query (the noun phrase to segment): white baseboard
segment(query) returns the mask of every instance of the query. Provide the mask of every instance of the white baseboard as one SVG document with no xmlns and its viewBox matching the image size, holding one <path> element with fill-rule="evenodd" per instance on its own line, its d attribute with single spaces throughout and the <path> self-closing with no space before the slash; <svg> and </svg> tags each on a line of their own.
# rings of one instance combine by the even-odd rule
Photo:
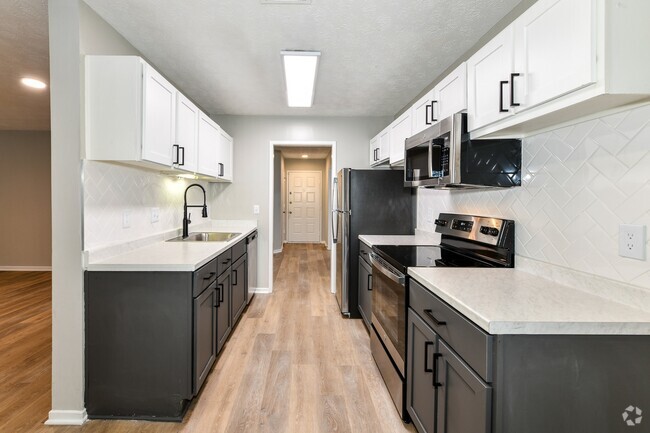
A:
<svg viewBox="0 0 650 433">
<path fill-rule="evenodd" d="M 271 288 L 265 287 L 258 287 L 253 291 L 256 293 L 267 294 L 272 293 L 270 289 Z"/>
<path fill-rule="evenodd" d="M 49 266 L 0 266 L 0 271 L 20 271 L 24 272 L 35 271 L 51 271 L 53 267 Z"/>
<path fill-rule="evenodd" d="M 50 410 L 48 418 L 45 422 L 45 425 L 81 425 L 85 423 L 88 419 L 87 413 L 85 409 L 81 410 Z"/>
<path fill-rule="evenodd" d="M 273 254 L 277 254 L 282 252 L 283 251 L 283 247 L 281 247 L 281 248 L 273 250 Z"/>
</svg>

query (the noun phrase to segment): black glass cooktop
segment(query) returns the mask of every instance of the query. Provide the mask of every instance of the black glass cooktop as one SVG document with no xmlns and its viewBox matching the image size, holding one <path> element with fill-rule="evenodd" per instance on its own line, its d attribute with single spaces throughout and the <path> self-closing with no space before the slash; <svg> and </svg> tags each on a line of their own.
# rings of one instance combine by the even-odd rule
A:
<svg viewBox="0 0 650 433">
<path fill-rule="evenodd" d="M 372 248 L 378 255 L 404 274 L 409 267 L 492 267 L 493 265 L 442 246 L 431 245 L 425 246 L 385 245 L 376 245 Z"/>
</svg>

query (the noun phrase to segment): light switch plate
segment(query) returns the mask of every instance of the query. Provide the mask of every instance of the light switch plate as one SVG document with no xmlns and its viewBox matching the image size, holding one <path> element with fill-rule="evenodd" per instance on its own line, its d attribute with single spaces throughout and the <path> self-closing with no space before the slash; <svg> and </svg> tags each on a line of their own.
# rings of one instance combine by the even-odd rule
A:
<svg viewBox="0 0 650 433">
<path fill-rule="evenodd" d="M 127 229 L 125 228 L 130 228 L 131 225 L 130 220 L 131 216 L 131 212 L 127 210 L 125 211 L 123 211 L 122 218 L 122 228 Z"/>
<path fill-rule="evenodd" d="M 642 225 L 619 225 L 619 256 L 641 260 L 645 260 L 646 256 L 646 227 Z"/>
<path fill-rule="evenodd" d="M 151 210 L 151 223 L 154 223 L 159 222 L 160 213 L 160 209 L 156 207 L 152 207 Z"/>
<path fill-rule="evenodd" d="M 258 205 L 254 205 L 253 208 L 253 214 L 258 215 L 260 212 L 260 206 Z"/>
</svg>

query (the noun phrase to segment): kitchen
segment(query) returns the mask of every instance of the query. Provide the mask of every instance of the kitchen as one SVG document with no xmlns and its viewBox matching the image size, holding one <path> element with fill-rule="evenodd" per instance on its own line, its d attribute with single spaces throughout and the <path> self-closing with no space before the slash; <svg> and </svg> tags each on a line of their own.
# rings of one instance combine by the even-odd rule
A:
<svg viewBox="0 0 650 433">
<path fill-rule="evenodd" d="M 623 259 L 618 256 L 619 224 L 648 225 L 647 130 L 647 105 L 604 112 L 608 104 L 601 98 L 594 101 L 592 112 L 576 110 L 584 120 L 567 125 L 552 118 L 552 113 L 543 113 L 547 122 L 546 131 L 524 139 L 523 154 L 522 187 L 507 191 L 495 190 L 448 193 L 430 189 L 417 189 L 417 229 L 435 234 L 434 219 L 442 211 L 510 218 L 517 222 L 517 267 L 527 264 L 530 270 L 540 262 L 557 266 L 551 271 L 560 278 L 593 287 L 603 296 L 627 296 L 638 305 L 647 305 L 648 269 L 646 260 Z M 57 95 L 53 93 L 53 149 L 60 150 L 52 155 L 54 281 L 53 300 L 55 310 L 67 312 L 54 323 L 53 406 L 61 410 L 81 410 L 83 406 L 83 341 L 82 274 L 77 272 L 79 252 L 84 250 L 80 234 L 82 206 L 78 199 L 83 186 L 76 174 L 79 160 L 69 156 L 80 154 L 81 110 L 69 110 L 69 101 L 81 100 L 79 85 L 81 73 L 68 65 L 81 54 L 114 54 L 137 54 L 127 41 L 108 38 L 103 39 L 89 31 L 108 26 L 97 16 L 78 11 L 87 7 L 74 2 L 58 14 L 53 4 L 49 20 L 71 19 L 81 14 L 83 22 L 51 27 L 51 31 L 81 29 L 74 38 L 79 41 L 79 49 L 57 52 L 56 33 L 50 36 L 52 62 L 50 71 L 53 92 L 59 79 L 76 92 L 77 98 L 67 94 L 65 104 L 57 108 Z M 270 236 L 261 235 L 269 230 L 269 192 L 259 186 L 266 182 L 269 159 L 255 156 L 269 154 L 270 140 L 337 140 L 337 167 L 369 167 L 367 142 L 381 130 L 403 114 L 401 107 L 407 108 L 419 99 L 417 93 L 438 77 L 442 78 L 454 69 L 441 66 L 438 73 L 421 78 L 422 84 L 407 97 L 385 96 L 403 102 L 384 118 L 326 117 L 277 118 L 273 116 L 216 116 L 217 123 L 234 138 L 233 184 L 216 184 L 209 188 L 209 214 L 225 220 L 257 219 L 260 235 L 258 277 L 270 286 Z M 515 4 L 510 4 L 463 49 L 448 55 L 446 66 L 451 66 L 460 56 L 471 57 L 472 42 L 476 42 L 475 52 L 488 42 L 534 2 L 516 7 L 503 21 L 499 21 Z M 137 179 L 149 176 L 143 171 L 121 167 L 104 174 L 117 178 Z M 104 240 L 113 238 L 113 233 L 95 230 L 83 233 L 89 242 L 102 236 Z M 517 129 L 514 119 L 507 119 L 498 124 L 505 128 Z M 99 165 L 91 161 L 84 168 L 91 177 Z M 576 270 L 588 276 L 580 280 L 565 269 Z M 648 64 L 639 52 L 638 71 Z M 252 211 L 254 205 L 261 205 L 261 216 L 255 217 Z M 73 128 L 56 129 L 59 120 Z M 494 28 L 483 38 L 478 38 L 499 22 L 500 27 Z M 153 52 L 145 55 L 158 66 Z M 537 272 L 548 275 L 549 267 L 542 267 Z M 132 211 L 131 217 L 135 224 L 139 211 Z M 144 179 L 142 185 L 153 189 L 151 182 Z M 57 269 L 65 269 L 72 274 L 57 273 Z M 118 215 L 119 227 L 123 224 L 123 215 Z M 102 227 L 101 219 L 96 219 L 95 227 Z M 97 176 L 98 185 L 107 178 Z M 92 212 L 87 222 L 93 225 Z M 316 6 L 290 5 L 295 8 Z M 489 124 L 484 133 L 491 134 Z M 193 218 L 199 222 L 198 211 Z M 173 69 L 163 71 L 171 75 Z"/>
</svg>

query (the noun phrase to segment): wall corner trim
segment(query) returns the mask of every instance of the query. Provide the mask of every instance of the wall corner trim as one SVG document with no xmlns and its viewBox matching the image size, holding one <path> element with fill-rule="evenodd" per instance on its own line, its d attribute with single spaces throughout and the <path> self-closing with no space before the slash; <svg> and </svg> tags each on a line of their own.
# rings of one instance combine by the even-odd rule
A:
<svg viewBox="0 0 650 433">
<path fill-rule="evenodd" d="M 52 410 L 49 412 L 48 419 L 45 421 L 45 425 L 83 425 L 88 419 L 86 409 L 81 410 Z"/>
</svg>

